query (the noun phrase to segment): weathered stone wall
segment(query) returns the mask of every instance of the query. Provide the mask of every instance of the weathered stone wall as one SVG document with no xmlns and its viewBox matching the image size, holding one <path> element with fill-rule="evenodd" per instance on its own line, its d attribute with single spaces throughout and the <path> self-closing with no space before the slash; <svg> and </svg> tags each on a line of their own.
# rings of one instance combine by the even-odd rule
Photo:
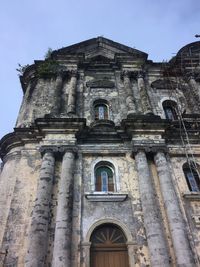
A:
<svg viewBox="0 0 200 267">
<path fill-rule="evenodd" d="M 200 256 L 200 234 L 199 230 L 200 224 L 199 225 L 200 217 L 200 210 L 198 193 L 195 193 L 195 191 L 192 195 L 188 187 L 182 168 L 184 163 L 186 163 L 186 159 L 184 155 L 181 155 L 177 157 L 177 155 L 172 155 L 171 158 L 171 170 L 173 174 L 174 181 L 174 185 L 181 204 L 183 214 L 184 214 L 187 225 L 186 231 L 187 231 L 190 239 L 190 243 L 192 248 L 194 252 L 195 258 L 198 263 L 198 259 Z M 200 160 L 199 156 L 196 156 L 196 163 L 200 165 Z"/>
<path fill-rule="evenodd" d="M 200 89 L 199 80 L 188 74 L 178 79 L 172 71 L 171 77 L 164 77 L 162 64 L 148 61 L 144 53 L 106 41 L 99 38 L 97 47 L 90 44 L 85 49 L 80 45 L 76 50 L 62 51 L 56 58 L 65 70 L 48 77 L 30 76 L 18 117 L 15 132 L 2 139 L 0 149 L 3 160 L 3 168 L 0 174 L 0 235 L 1 253 L 7 250 L 6 263 L 19 267 L 38 267 L 46 266 L 61 267 L 65 266 L 76 267 L 90 267 L 90 236 L 95 227 L 105 222 L 117 224 L 126 235 L 130 267 L 143 267 L 176 266 L 187 267 L 200 266 L 200 219 L 199 192 L 190 192 L 183 172 L 182 167 L 186 160 L 186 150 L 191 155 L 190 144 L 184 147 L 178 134 L 183 128 L 176 126 L 176 122 L 170 123 L 160 119 L 165 119 L 162 101 L 173 100 L 178 104 L 180 114 L 190 114 L 199 112 Z M 94 192 L 94 167 L 100 161 L 110 162 L 115 170 L 115 192 Z M 95 124 L 94 102 L 101 99 L 107 101 L 109 109 L 109 118 L 112 122 L 100 122 Z M 196 121 L 188 124 L 189 136 L 192 140 L 194 156 L 199 164 L 199 120 L 196 116 Z M 94 201 L 94 194 L 106 198 L 101 201 Z M 119 194 L 126 196 L 119 201 Z M 93 202 L 88 196 L 93 196 Z M 110 197 L 116 197 L 112 202 Z"/>
<path fill-rule="evenodd" d="M 8 154 L 1 177 L 1 200 L 0 204 L 1 216 L 1 251 L 8 250 L 6 264 L 14 264 L 17 266 L 24 266 L 24 259 L 27 248 L 27 237 L 29 230 L 30 218 L 37 188 L 38 173 L 40 166 L 40 154 L 36 151 L 34 146 L 28 146 L 28 147 L 20 149 L 20 154 L 16 155 L 17 151 L 15 149 Z"/>
<path fill-rule="evenodd" d="M 83 193 L 91 192 L 91 188 L 92 176 L 94 171 L 90 166 L 94 166 L 94 162 L 101 161 L 105 161 L 112 162 L 115 167 L 116 165 L 116 175 L 118 175 L 117 179 L 119 183 L 117 193 L 128 193 L 128 199 L 122 202 L 92 202 L 88 201 L 85 197 L 83 197 L 82 218 L 82 223 L 81 227 L 82 231 L 82 236 L 83 242 L 86 238 L 86 236 L 90 228 L 94 223 L 104 219 L 110 220 L 114 222 L 118 221 L 122 222 L 131 231 L 132 237 L 132 242 L 136 242 L 138 246 L 136 250 L 135 261 L 137 264 L 141 264 L 149 265 L 149 260 L 147 252 L 146 254 L 147 247 L 147 243 L 141 216 L 141 207 L 139 191 L 138 186 L 138 177 L 135 168 L 135 164 L 133 158 L 128 154 L 120 157 L 114 156 L 107 156 L 103 157 L 91 156 L 84 156 L 83 161 L 83 179 L 84 189 Z"/>
</svg>

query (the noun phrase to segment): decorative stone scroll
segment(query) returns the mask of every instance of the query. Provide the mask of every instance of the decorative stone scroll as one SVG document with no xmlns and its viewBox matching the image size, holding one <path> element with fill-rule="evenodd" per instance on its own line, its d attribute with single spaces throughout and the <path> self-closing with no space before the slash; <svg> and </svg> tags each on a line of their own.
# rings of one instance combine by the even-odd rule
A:
<svg viewBox="0 0 200 267">
<path fill-rule="evenodd" d="M 127 116 L 131 115 L 136 113 L 136 107 L 133 94 L 133 91 L 131 87 L 130 77 L 131 73 L 129 71 L 125 70 L 124 70 L 122 74 L 122 76 L 124 81 L 124 85 L 126 92 L 126 103 L 128 111 Z"/>
<path fill-rule="evenodd" d="M 152 113 L 152 108 L 150 104 L 149 97 L 147 92 L 145 83 L 144 78 L 144 72 L 140 71 L 141 72 L 138 72 L 137 80 L 138 86 L 138 88 L 140 96 L 142 107 L 144 114 L 147 114 Z"/>
</svg>

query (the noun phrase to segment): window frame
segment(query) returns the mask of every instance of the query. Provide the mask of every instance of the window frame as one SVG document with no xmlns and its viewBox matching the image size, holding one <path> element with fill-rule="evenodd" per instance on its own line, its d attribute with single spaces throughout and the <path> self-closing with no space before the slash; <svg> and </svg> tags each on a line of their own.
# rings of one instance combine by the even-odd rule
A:
<svg viewBox="0 0 200 267">
<path fill-rule="evenodd" d="M 191 192 L 200 192 L 200 179 L 198 171 L 195 166 L 194 162 L 189 163 L 187 162 L 183 164 L 182 168 L 186 181 L 188 188 L 190 191 Z"/>
<path fill-rule="evenodd" d="M 171 100 L 166 100 L 162 102 L 162 106 L 165 116 L 166 119 L 172 121 L 176 120 L 178 119 L 178 115 L 177 110 L 178 106 L 176 102 Z M 169 112 L 171 112 L 170 116 L 169 113 Z"/>
<path fill-rule="evenodd" d="M 95 178 L 94 182 L 95 192 L 102 192 L 104 193 L 113 192 L 117 191 L 115 189 L 115 173 L 113 167 L 112 168 L 110 164 L 104 164 L 100 162 L 96 167 L 95 165 L 94 174 L 94 178 Z M 97 171 L 100 169 L 102 169 L 101 174 L 101 176 L 98 176 Z M 112 173 L 112 177 L 108 174 L 105 169 L 107 169 Z M 102 173 L 106 173 L 106 174 L 103 178 Z M 110 177 L 112 178 L 111 182 L 110 184 Z M 96 182 L 99 180 L 100 180 L 98 183 Z M 109 189 L 112 188 L 111 190 Z"/>
<path fill-rule="evenodd" d="M 102 99 L 97 99 L 99 100 L 94 101 L 93 106 L 94 119 L 95 121 L 100 120 L 109 120 L 110 118 L 110 110 L 109 105 L 107 101 Z M 100 116 L 100 108 L 103 108 L 103 117 Z"/>
</svg>

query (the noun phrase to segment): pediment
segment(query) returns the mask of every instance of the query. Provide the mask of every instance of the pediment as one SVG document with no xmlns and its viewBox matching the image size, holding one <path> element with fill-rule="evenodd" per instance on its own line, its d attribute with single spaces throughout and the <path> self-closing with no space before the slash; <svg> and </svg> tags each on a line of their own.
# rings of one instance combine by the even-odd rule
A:
<svg viewBox="0 0 200 267">
<path fill-rule="evenodd" d="M 99 120 L 95 121 L 89 126 L 85 128 L 76 135 L 76 137 L 79 143 L 96 143 L 94 144 L 101 143 L 118 143 L 122 142 L 123 139 L 120 133 L 118 133 L 117 129 L 113 121 L 105 120 Z"/>
<path fill-rule="evenodd" d="M 145 53 L 136 49 L 127 46 L 113 41 L 103 37 L 99 37 L 91 39 L 90 39 L 70 46 L 57 50 L 52 53 L 54 55 L 77 54 L 84 54 L 85 58 L 87 59 L 99 56 L 103 56 L 109 59 L 114 59 L 115 55 L 118 54 L 127 54 L 130 56 L 135 56 L 138 58 L 142 58 L 146 59 L 148 55 Z"/>
<path fill-rule="evenodd" d="M 151 87 L 153 88 L 160 89 L 172 90 L 171 89 L 175 90 L 178 86 L 177 83 L 171 80 L 167 79 L 165 80 L 159 79 L 151 83 Z"/>
</svg>

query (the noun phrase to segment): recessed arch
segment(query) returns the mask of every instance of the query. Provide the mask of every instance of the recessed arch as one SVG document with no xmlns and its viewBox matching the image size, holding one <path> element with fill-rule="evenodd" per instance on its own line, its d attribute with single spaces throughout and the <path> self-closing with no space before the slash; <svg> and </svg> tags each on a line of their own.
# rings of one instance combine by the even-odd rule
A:
<svg viewBox="0 0 200 267">
<path fill-rule="evenodd" d="M 132 235 L 130 231 L 126 225 L 120 221 L 114 218 L 110 218 L 112 217 L 104 219 L 102 219 L 98 220 L 90 226 L 86 235 L 85 242 L 90 242 L 90 239 L 92 234 L 95 229 L 101 225 L 106 224 L 112 224 L 117 226 L 121 229 L 124 234 L 126 238 L 128 243 L 134 243 Z"/>
<path fill-rule="evenodd" d="M 110 217 L 108 218 L 106 218 L 98 220 L 92 224 L 88 230 L 84 239 L 84 241 L 82 244 L 84 252 L 86 265 L 88 267 L 92 267 L 91 264 L 90 260 L 91 256 L 91 244 L 90 239 L 92 234 L 95 230 L 96 229 L 102 225 L 110 224 L 115 226 L 119 228 L 123 233 L 126 238 L 126 244 L 127 246 L 129 267 L 134 267 L 135 265 L 135 256 L 136 244 L 135 239 L 134 241 L 131 233 L 127 226 L 122 222 L 117 219 Z"/>
<path fill-rule="evenodd" d="M 102 224 L 93 231 L 90 241 L 91 241 L 90 254 L 90 266 L 93 267 L 103 267 L 107 266 L 114 267 L 128 267 L 129 263 L 128 250 L 126 242 L 126 238 L 123 232 L 119 227 L 114 224 L 110 224 L 106 223 L 107 224 Z"/>
</svg>

